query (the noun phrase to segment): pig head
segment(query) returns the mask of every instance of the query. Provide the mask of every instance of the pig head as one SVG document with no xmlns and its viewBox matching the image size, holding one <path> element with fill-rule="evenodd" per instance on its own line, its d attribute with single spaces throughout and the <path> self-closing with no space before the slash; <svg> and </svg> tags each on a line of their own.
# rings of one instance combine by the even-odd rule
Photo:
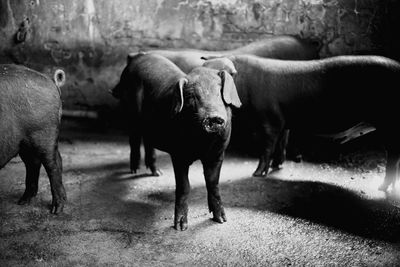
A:
<svg viewBox="0 0 400 267">
<path fill-rule="evenodd" d="M 181 113 L 182 119 L 187 119 L 201 123 L 197 126 L 207 133 L 212 133 L 223 134 L 230 121 L 230 111 L 229 106 L 240 107 L 241 104 L 232 78 L 227 71 L 218 71 L 200 67 L 195 69 L 184 78 L 180 79 L 178 89 L 176 95 L 175 114 Z"/>
</svg>

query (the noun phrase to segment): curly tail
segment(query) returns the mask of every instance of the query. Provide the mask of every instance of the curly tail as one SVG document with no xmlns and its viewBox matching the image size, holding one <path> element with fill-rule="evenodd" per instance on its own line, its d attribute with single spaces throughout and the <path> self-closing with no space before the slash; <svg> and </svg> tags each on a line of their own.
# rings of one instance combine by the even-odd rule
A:
<svg viewBox="0 0 400 267">
<path fill-rule="evenodd" d="M 64 71 L 60 69 L 57 69 L 54 74 L 53 76 L 53 80 L 57 87 L 59 87 L 59 88 L 64 85 L 66 80 L 66 76 Z"/>
</svg>

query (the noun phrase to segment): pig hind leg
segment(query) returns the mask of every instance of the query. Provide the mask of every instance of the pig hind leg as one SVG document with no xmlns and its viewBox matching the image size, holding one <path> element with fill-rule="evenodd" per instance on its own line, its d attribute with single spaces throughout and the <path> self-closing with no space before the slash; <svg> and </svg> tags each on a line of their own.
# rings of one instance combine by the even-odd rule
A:
<svg viewBox="0 0 400 267">
<path fill-rule="evenodd" d="M 21 158 L 25 165 L 26 170 L 25 191 L 24 193 L 18 202 L 19 205 L 29 204 L 32 198 L 35 197 L 38 191 L 38 183 L 41 165 L 40 159 L 33 149 L 23 146 L 22 146 L 19 154 Z"/>
<path fill-rule="evenodd" d="M 143 138 L 145 150 L 145 163 L 146 167 L 150 169 L 152 173 L 153 176 L 159 176 L 162 174 L 161 170 L 156 167 L 156 153 L 154 148 L 149 142 L 146 138 L 145 135 Z"/>
<path fill-rule="evenodd" d="M 266 176 L 268 172 L 271 160 L 271 157 L 275 149 L 276 144 L 279 137 L 280 130 L 273 129 L 272 127 L 268 125 L 264 125 L 264 126 L 261 132 L 261 146 L 260 144 L 261 151 L 257 168 L 253 174 L 253 176 L 259 177 L 260 176 Z"/>
<path fill-rule="evenodd" d="M 140 129 L 140 127 L 135 128 L 137 129 L 130 129 L 129 135 L 130 153 L 130 167 L 131 173 L 136 173 L 140 166 L 140 161 L 141 155 L 140 148 L 141 144 L 142 136 Z"/>
<path fill-rule="evenodd" d="M 290 134 L 287 141 L 286 148 L 286 158 L 298 163 L 302 161 L 302 155 L 300 151 L 301 151 L 303 147 L 302 144 L 304 141 L 304 137 L 300 132 L 296 131 L 290 130 Z"/>
<path fill-rule="evenodd" d="M 55 146 L 44 154 L 42 161 L 44 167 L 48 175 L 50 183 L 52 195 L 52 199 L 51 212 L 52 213 L 56 214 L 63 211 L 64 204 L 66 200 L 66 195 L 64 187 L 62 183 L 62 160 L 56 144 Z"/>
<path fill-rule="evenodd" d="M 0 169 L 4 167 L 13 157 L 17 156 L 18 152 L 18 144 L 13 144 L 9 143 L 9 138 L 7 137 L 2 138 L 0 135 Z"/>
<path fill-rule="evenodd" d="M 140 151 L 143 134 L 143 124 L 141 108 L 141 98 L 139 95 L 135 95 L 136 104 L 128 107 L 127 111 L 129 115 L 128 117 L 129 119 L 128 124 L 130 151 L 130 167 L 131 173 L 136 173 L 140 167 L 141 155 L 141 151 Z"/>
<path fill-rule="evenodd" d="M 35 147 L 38 156 L 46 171 L 49 178 L 52 196 L 51 213 L 56 214 L 63 211 L 64 204 L 66 200 L 66 194 L 65 189 L 62 183 L 62 160 L 58 148 L 57 139 L 58 133 L 58 129 L 47 129 L 49 130 L 39 132 L 32 136 L 33 143 L 33 147 Z"/>
<path fill-rule="evenodd" d="M 284 130 L 279 137 L 275 146 L 275 148 L 274 152 L 272 156 L 272 160 L 271 167 L 273 170 L 277 170 L 282 168 L 282 164 L 283 164 L 286 158 L 286 148 L 288 141 L 289 134 L 289 130 Z"/>
<path fill-rule="evenodd" d="M 394 189 L 398 174 L 400 158 L 400 149 L 388 146 L 386 146 L 387 148 L 387 157 L 386 170 L 384 180 L 382 184 L 377 188 L 381 191 L 387 191 L 387 190 L 391 184 L 392 185 Z"/>
</svg>

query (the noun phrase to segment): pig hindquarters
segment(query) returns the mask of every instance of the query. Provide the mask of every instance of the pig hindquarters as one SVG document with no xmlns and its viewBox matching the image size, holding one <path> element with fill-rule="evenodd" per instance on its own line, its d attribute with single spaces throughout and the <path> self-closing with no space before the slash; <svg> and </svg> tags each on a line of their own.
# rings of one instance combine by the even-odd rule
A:
<svg viewBox="0 0 400 267">
<path fill-rule="evenodd" d="M 260 176 L 267 175 L 271 158 L 275 147 L 278 143 L 282 132 L 288 129 L 319 135 L 339 135 L 349 129 L 357 129 L 356 125 L 367 125 L 368 128 L 374 127 L 381 136 L 387 152 L 386 174 L 383 182 L 379 189 L 383 191 L 387 190 L 389 186 L 395 184 L 400 160 L 400 131 L 397 126 L 398 100 L 398 85 L 400 81 L 400 64 L 390 59 L 376 56 L 342 56 L 310 61 L 288 61 L 268 59 L 247 55 L 229 57 L 237 71 L 235 82 L 244 108 L 250 108 L 261 126 L 260 133 L 264 140 L 258 166 L 253 175 Z M 212 59 L 220 66 L 222 60 Z M 207 64 L 211 67 L 213 60 Z"/>
<path fill-rule="evenodd" d="M 55 214 L 63 211 L 66 195 L 62 180 L 62 162 L 58 147 L 58 138 L 61 115 L 61 106 L 60 91 L 58 87 L 63 81 L 59 80 L 53 81 L 40 73 L 22 66 L 12 65 L 0 65 L 0 168 L 4 167 L 12 158 L 19 154 L 26 167 L 26 186 L 25 191 L 18 204 L 27 204 L 38 193 L 38 179 L 42 163 L 47 173 L 50 181 L 52 199 L 51 212 Z M 63 79 L 63 72 L 58 70 L 55 79 Z"/>
</svg>

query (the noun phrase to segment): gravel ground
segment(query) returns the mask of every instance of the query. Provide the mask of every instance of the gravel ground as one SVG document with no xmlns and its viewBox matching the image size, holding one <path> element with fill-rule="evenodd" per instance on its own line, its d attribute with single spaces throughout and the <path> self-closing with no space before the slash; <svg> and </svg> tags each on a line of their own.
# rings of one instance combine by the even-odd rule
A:
<svg viewBox="0 0 400 267">
<path fill-rule="evenodd" d="M 89 122 L 63 121 L 60 148 L 64 166 L 63 179 L 69 199 L 63 215 L 50 215 L 48 207 L 51 200 L 48 178 L 42 168 L 38 197 L 28 206 L 19 206 L 15 203 L 23 193 L 25 172 L 23 164 L 17 157 L 0 171 L 0 266 L 115 266 L 286 266 L 293 265 L 386 266 L 400 265 L 400 191 L 385 194 L 376 190 L 384 175 L 383 151 L 355 151 L 348 147 L 345 154 L 340 154 L 336 159 L 317 162 L 311 157 L 301 163 L 285 162 L 282 170 L 271 173 L 267 179 L 250 177 L 258 162 L 255 158 L 229 151 L 222 169 L 220 189 L 228 219 L 225 224 L 218 224 L 210 220 L 211 216 L 208 212 L 205 184 L 200 163 L 195 161 L 190 170 L 191 191 L 189 206 L 189 230 L 182 232 L 172 229 L 174 206 L 174 178 L 169 156 L 159 151 L 158 161 L 164 175 L 150 178 L 144 168 L 136 176 L 129 173 L 127 137 L 121 131 L 101 125 L 94 126 Z"/>
</svg>

